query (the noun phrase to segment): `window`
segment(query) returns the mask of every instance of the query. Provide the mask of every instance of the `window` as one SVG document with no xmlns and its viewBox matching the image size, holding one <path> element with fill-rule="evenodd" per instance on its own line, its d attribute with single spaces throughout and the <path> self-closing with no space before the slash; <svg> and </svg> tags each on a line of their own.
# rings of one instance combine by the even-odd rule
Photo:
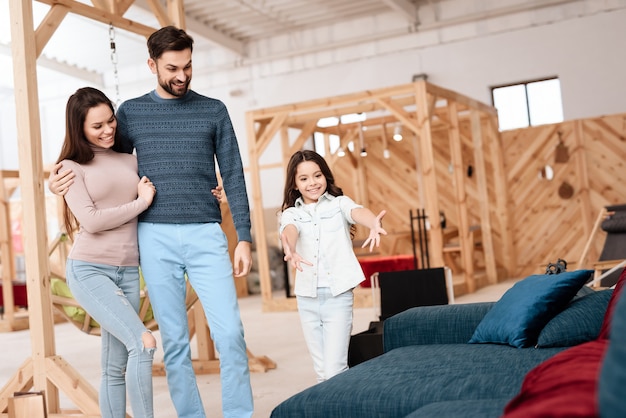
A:
<svg viewBox="0 0 626 418">
<path fill-rule="evenodd" d="M 498 111 L 499 127 L 501 131 L 545 124 L 563 122 L 563 111 L 561 97 L 560 82 L 558 78 L 550 78 L 509 85 L 492 87 L 492 97 L 494 105 Z"/>
</svg>

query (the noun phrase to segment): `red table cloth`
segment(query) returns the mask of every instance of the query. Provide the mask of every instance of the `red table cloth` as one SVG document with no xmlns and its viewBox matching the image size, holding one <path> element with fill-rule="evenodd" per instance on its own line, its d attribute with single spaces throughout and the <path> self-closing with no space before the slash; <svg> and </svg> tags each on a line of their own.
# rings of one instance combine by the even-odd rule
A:
<svg viewBox="0 0 626 418">
<path fill-rule="evenodd" d="M 414 259 L 413 255 L 394 255 L 392 256 L 371 256 L 359 257 L 358 259 L 364 274 L 366 278 L 364 282 L 361 283 L 361 287 L 371 287 L 370 276 L 377 272 L 383 272 L 409 270 L 415 269 Z"/>
</svg>

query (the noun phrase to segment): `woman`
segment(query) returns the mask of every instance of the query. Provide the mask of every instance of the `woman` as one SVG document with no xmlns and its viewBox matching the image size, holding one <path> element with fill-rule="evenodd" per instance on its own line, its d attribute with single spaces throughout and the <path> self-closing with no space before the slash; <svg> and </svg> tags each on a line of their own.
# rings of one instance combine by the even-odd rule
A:
<svg viewBox="0 0 626 418">
<path fill-rule="evenodd" d="M 305 340 L 312 358 L 318 382 L 330 379 L 348 368 L 347 360 L 353 315 L 353 289 L 365 278 L 353 250 L 351 229 L 356 223 L 370 228 L 369 236 L 362 247 L 370 246 L 370 251 L 379 244 L 381 235 L 387 234 L 380 224 L 386 212 L 382 211 L 376 215 L 343 194 L 343 190 L 335 184 L 333 175 L 325 160 L 314 151 L 305 150 L 294 153 L 288 162 L 280 229 L 285 258 L 296 270 L 295 293 Z"/>
<path fill-rule="evenodd" d="M 137 315 L 140 300 L 139 263 L 137 236 L 137 216 L 149 207 L 157 190 L 147 177 L 138 177 L 136 156 L 119 152 L 116 131 L 117 124 L 112 102 L 99 90 L 88 87 L 78 90 L 69 98 L 66 109 L 66 135 L 58 161 L 62 171 L 71 169 L 74 174 L 73 184 L 64 195 L 64 220 L 67 232 L 72 239 L 74 228 L 78 229 L 66 266 L 67 283 L 74 297 L 101 326 L 102 346 L 101 360 L 102 372 L 99 402 L 102 416 L 106 418 L 122 418 L 126 416 L 126 393 L 127 389 L 134 418 L 153 417 L 152 369 L 153 355 L 156 348 L 156 340 Z"/>
</svg>

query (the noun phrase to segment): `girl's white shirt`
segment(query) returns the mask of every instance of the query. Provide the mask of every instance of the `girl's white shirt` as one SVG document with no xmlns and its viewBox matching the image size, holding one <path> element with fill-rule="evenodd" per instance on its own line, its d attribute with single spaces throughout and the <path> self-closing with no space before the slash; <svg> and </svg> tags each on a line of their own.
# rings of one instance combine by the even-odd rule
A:
<svg viewBox="0 0 626 418">
<path fill-rule="evenodd" d="M 307 261 L 311 262 L 313 266 L 301 264 L 303 271 L 296 271 L 296 276 L 294 293 L 298 296 L 317 297 L 317 287 L 329 286 L 332 294 L 336 296 L 355 287 L 365 279 L 363 272 L 353 249 L 352 240 L 350 236 L 350 226 L 355 223 L 351 215 L 351 210 L 364 207 L 357 204 L 347 196 L 333 196 L 325 192 L 314 205 L 306 205 L 301 198 L 297 199 L 294 207 L 287 208 L 281 215 L 280 231 L 281 235 L 286 225 L 294 225 L 298 231 L 298 239 L 296 245 L 296 252 Z"/>
</svg>

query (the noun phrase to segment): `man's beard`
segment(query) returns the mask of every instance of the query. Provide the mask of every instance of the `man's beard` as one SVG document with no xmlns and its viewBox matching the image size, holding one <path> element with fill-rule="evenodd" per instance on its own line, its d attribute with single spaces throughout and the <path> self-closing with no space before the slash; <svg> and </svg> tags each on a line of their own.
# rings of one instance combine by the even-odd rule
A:
<svg viewBox="0 0 626 418">
<path fill-rule="evenodd" d="M 159 83 L 160 85 L 165 91 L 173 96 L 178 97 L 183 97 L 187 92 L 189 87 L 190 81 L 190 79 L 188 79 L 182 88 L 177 88 L 173 86 L 171 82 L 165 82 L 161 79 L 159 79 Z"/>
</svg>

